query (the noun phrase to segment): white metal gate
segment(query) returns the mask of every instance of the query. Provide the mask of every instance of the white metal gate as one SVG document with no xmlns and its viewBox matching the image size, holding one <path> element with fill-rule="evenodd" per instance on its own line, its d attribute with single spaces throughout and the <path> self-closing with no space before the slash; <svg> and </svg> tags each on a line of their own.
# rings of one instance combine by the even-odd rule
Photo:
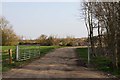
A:
<svg viewBox="0 0 120 80">
<path fill-rule="evenodd" d="M 19 61 L 27 60 L 28 59 L 40 57 L 40 45 L 17 45 L 16 50 L 16 60 Z"/>
</svg>

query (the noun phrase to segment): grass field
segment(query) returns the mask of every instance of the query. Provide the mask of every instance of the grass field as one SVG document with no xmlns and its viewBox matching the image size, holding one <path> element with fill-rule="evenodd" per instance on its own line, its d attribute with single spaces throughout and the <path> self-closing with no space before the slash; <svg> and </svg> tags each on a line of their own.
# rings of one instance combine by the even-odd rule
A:
<svg viewBox="0 0 120 80">
<path fill-rule="evenodd" d="M 116 70 L 109 66 L 111 64 L 111 60 L 105 57 L 102 57 L 98 56 L 94 58 L 90 58 L 90 63 L 91 67 L 96 69 L 97 70 L 103 71 L 109 73 L 110 73 L 118 77 L 120 77 L 120 70 Z M 78 54 L 81 60 L 87 64 L 88 63 L 87 61 L 88 55 L 87 57 L 88 53 L 87 55 L 88 51 L 88 49 L 86 48 L 77 48 L 76 51 Z"/>
<path fill-rule="evenodd" d="M 24 61 L 16 61 L 15 58 L 15 52 L 16 46 L 2 46 L 2 61 L 3 59 L 2 66 L 2 70 L 3 72 L 6 71 L 10 70 L 12 68 L 24 65 L 30 62 L 34 59 L 36 58 L 32 58 Z M 40 57 L 44 56 L 46 53 L 54 49 L 59 48 L 58 46 L 40 46 L 39 50 L 40 48 Z M 9 59 L 8 50 L 11 49 L 13 50 L 13 63 L 11 64 L 10 65 L 8 61 Z M 25 48 L 33 49 L 34 50 L 36 46 L 31 46 L 29 47 L 23 46 L 20 47 Z M 33 51 L 32 53 L 34 53 Z M 39 58 L 38 56 L 37 58 Z M 39 47 L 39 46 L 38 45 L 38 47 Z"/>
</svg>

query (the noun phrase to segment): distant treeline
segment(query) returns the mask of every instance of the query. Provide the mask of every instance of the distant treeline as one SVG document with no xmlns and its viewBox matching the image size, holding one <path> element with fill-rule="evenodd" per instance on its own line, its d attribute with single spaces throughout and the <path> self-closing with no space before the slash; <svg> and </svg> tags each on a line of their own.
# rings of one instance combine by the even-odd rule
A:
<svg viewBox="0 0 120 80">
<path fill-rule="evenodd" d="M 50 36 L 46 37 L 48 36 L 42 34 L 40 37 L 34 40 L 19 40 L 19 44 L 21 45 L 26 44 L 26 45 L 33 44 L 39 45 L 38 44 L 42 46 L 83 46 L 87 45 L 87 38 L 74 38 L 70 37 L 62 38 L 57 38 L 54 36 Z"/>
<path fill-rule="evenodd" d="M 19 45 L 17 44 L 22 45 L 27 45 L 32 44 L 44 46 L 83 46 L 87 45 L 87 38 L 76 38 L 69 36 L 68 36 L 65 38 L 58 38 L 55 36 L 49 36 L 42 34 L 37 38 L 33 40 L 29 39 L 25 39 L 22 37 L 17 35 L 12 28 L 11 24 L 3 17 L 0 17 L 0 32 L 2 37 L 1 38 L 3 39 L 0 39 L 2 41 L 0 42 L 2 46 L 8 46 Z"/>
</svg>

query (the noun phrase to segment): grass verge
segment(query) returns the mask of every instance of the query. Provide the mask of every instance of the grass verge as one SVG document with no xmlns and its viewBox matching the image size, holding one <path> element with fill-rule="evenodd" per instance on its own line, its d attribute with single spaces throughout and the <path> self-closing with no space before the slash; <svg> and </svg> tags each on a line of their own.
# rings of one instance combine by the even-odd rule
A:
<svg viewBox="0 0 120 80">
<path fill-rule="evenodd" d="M 57 48 L 61 48 L 58 46 L 41 46 L 40 49 L 40 57 L 34 58 L 29 59 L 24 61 L 17 61 L 13 60 L 13 63 L 11 64 L 8 63 L 8 61 L 4 62 L 2 62 L 2 72 L 5 72 L 11 69 L 11 68 L 22 67 L 22 66 L 27 64 L 34 60 L 39 58 L 43 56 L 47 53 Z M 8 51 L 6 50 L 11 49 L 13 50 L 13 59 L 16 59 L 15 58 L 15 46 L 3 46 L 2 49 L 4 51 Z M 7 58 L 9 57 L 7 53 L 6 55 L 3 51 L 2 56 L 2 59 L 3 61 L 7 59 L 9 59 Z"/>
<path fill-rule="evenodd" d="M 90 58 L 90 63 L 91 67 L 97 70 L 105 72 L 110 73 L 113 75 L 114 75 L 118 77 L 120 77 L 120 69 L 118 70 L 113 69 L 111 66 L 111 60 L 106 57 L 101 56 L 103 57 L 100 56 L 98 56 L 94 58 Z M 88 62 L 87 63 L 88 58 L 87 60 L 88 56 L 88 49 L 86 48 L 77 48 L 76 51 L 80 59 L 87 64 Z"/>
</svg>

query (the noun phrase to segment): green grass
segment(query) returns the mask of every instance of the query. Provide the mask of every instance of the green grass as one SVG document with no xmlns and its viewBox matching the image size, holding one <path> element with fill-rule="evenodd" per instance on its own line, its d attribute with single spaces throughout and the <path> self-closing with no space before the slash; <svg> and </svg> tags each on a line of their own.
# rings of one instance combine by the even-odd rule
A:
<svg viewBox="0 0 120 80">
<path fill-rule="evenodd" d="M 9 49 L 13 49 L 13 50 L 17 47 L 15 46 L 2 46 L 2 51 L 9 50 Z"/>
<path fill-rule="evenodd" d="M 114 68 L 114 71 L 112 67 L 111 66 L 111 59 L 110 59 L 106 57 L 101 56 L 103 57 L 99 56 L 98 56 L 94 58 L 90 58 L 90 65 L 94 68 L 98 70 L 110 73 L 118 77 L 120 77 L 120 68 L 119 70 L 115 70 Z M 87 60 L 88 56 L 87 57 L 88 53 L 88 49 L 86 48 L 77 48 L 76 51 L 79 56 L 81 60 L 87 64 Z"/>
<path fill-rule="evenodd" d="M 87 48 L 77 48 L 76 51 L 77 52 L 79 57 L 80 57 L 80 59 L 86 63 L 87 63 L 88 58 L 87 55 Z"/>
<path fill-rule="evenodd" d="M 23 61 L 15 61 L 15 51 L 16 47 L 14 46 L 3 46 L 2 49 L 3 53 L 2 51 L 2 61 L 3 59 L 2 68 L 3 73 L 4 72 L 10 70 L 12 68 L 13 68 L 24 65 L 34 60 L 35 59 L 36 59 L 37 58 L 30 58 L 30 59 Z M 38 58 L 37 59 L 45 55 L 47 53 L 53 50 L 54 49 L 59 48 L 59 46 L 39 46 L 41 47 L 37 49 L 40 49 L 40 57 L 36 57 Z M 3 52 L 6 51 L 9 49 L 12 49 L 13 51 L 13 62 L 14 63 L 10 64 L 9 63 L 6 59 L 9 59 L 9 56 L 7 52 Z M 34 50 L 36 46 L 29 46 L 31 47 L 24 46 L 20 46 L 22 50 L 22 48 L 34 49 L 32 50 Z M 34 52 L 31 51 L 33 55 Z"/>
</svg>

